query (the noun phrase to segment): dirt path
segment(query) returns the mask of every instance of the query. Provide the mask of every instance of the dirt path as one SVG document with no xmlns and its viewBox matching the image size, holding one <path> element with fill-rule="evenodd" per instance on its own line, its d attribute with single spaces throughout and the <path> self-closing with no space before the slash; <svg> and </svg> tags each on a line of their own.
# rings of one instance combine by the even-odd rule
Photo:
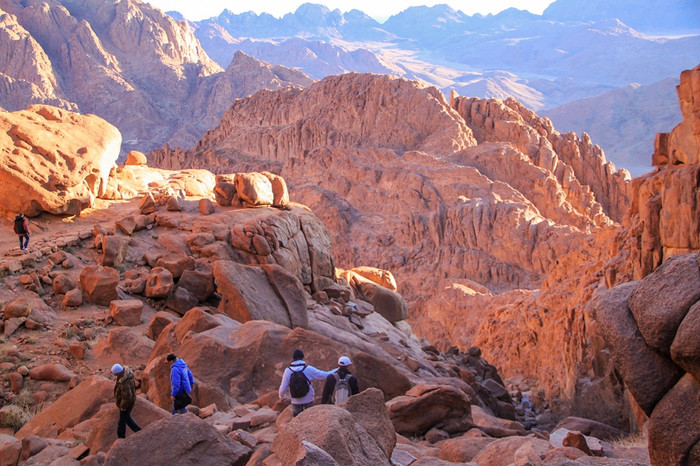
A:
<svg viewBox="0 0 700 466">
<path fill-rule="evenodd" d="M 124 217 L 137 211 L 139 198 L 126 201 L 111 201 L 96 199 L 94 207 L 84 210 L 79 216 L 62 216 L 45 213 L 29 219 L 31 235 L 29 247 L 30 253 L 33 248 L 50 239 L 65 236 L 72 236 L 92 229 L 95 224 L 104 223 L 111 223 L 120 218 Z M 14 214 L 7 213 L 0 218 L 0 257 L 10 257 L 20 255 L 18 237 L 13 231 L 13 224 Z"/>
</svg>

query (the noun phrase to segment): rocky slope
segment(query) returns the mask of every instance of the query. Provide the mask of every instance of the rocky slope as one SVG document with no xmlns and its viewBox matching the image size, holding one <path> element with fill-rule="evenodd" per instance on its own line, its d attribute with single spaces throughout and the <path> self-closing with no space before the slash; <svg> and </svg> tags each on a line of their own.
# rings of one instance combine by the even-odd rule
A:
<svg viewBox="0 0 700 466">
<path fill-rule="evenodd" d="M 390 271 L 370 267 L 336 270 L 329 231 L 307 207 L 291 202 L 284 178 L 268 172 L 227 173 L 216 176 L 205 170 L 168 171 L 146 167 L 143 153 L 129 152 L 126 163 L 111 170 L 100 196 L 105 214 L 100 221 L 97 209 L 84 209 L 78 217 L 57 217 L 47 213 L 33 219 L 33 226 L 73 224 L 66 232 L 39 227 L 27 252 L 7 248 L 0 263 L 2 349 L 0 396 L 0 459 L 3 464 L 158 464 L 187 461 L 220 464 L 436 464 L 473 462 L 484 465 L 515 461 L 524 456 L 531 461 L 555 464 L 564 458 L 613 464 L 621 457 L 630 464 L 648 464 L 645 447 L 615 447 L 605 442 L 625 433 L 610 426 L 580 418 L 567 418 L 555 428 L 550 409 L 537 391 L 504 384 L 495 367 L 482 358 L 479 349 L 441 351 L 416 337 L 406 320 L 406 306 Z M 303 348 L 309 363 L 331 369 L 340 354 L 350 356 L 362 391 L 342 406 L 315 406 L 293 419 L 289 403 L 278 398 L 277 385 L 295 348 Z M 132 414 L 143 430 L 116 442 L 117 407 L 113 404 L 113 382 L 102 376 L 117 361 L 134 369 L 139 394 Z M 170 416 L 169 369 L 164 357 L 173 351 L 186 360 L 196 378 L 191 414 Z M 77 149 L 83 128 L 72 123 L 80 116 L 42 107 L 40 113 L 64 116 L 51 122 L 58 130 L 37 141 Z M 452 144 L 473 144 L 467 127 L 456 124 Z M 399 137 L 384 138 L 387 145 L 406 143 Z M 34 146 L 35 159 L 53 157 Z M 66 170 L 53 164 L 50 179 Z M 396 122 L 395 115 L 383 115 L 375 120 Z M 20 115 L 16 126 L 32 128 Z M 350 130 L 345 141 L 357 144 Z M 114 163 L 107 152 L 103 163 Z"/>
<path fill-rule="evenodd" d="M 417 333 L 447 348 L 453 344 L 464 350 L 477 343 L 507 377 L 518 375 L 529 379 L 557 402 L 562 412 L 587 411 L 596 395 L 616 398 L 608 383 L 590 383 L 588 372 L 599 348 L 585 343 L 594 337 L 582 307 L 590 292 L 566 296 L 582 277 L 566 279 L 569 291 L 557 286 L 545 301 L 538 300 L 554 269 L 566 272 L 573 263 L 605 261 L 619 221 L 628 205 L 629 175 L 615 169 L 587 136 L 561 135 L 548 123 L 512 100 L 504 102 L 453 97 L 452 109 L 436 89 L 424 88 L 417 83 L 384 76 L 351 74 L 325 79 L 305 90 L 262 92 L 238 102 L 223 116 L 221 126 L 207 133 L 192 151 L 161 149 L 149 154 L 150 161 L 165 168 L 209 167 L 275 171 L 285 177 L 294 196 L 313 208 L 333 233 L 333 253 L 340 268 L 368 264 L 392 271 L 409 306 L 409 319 Z M 620 424 L 618 404 L 595 414 Z M 506 316 L 504 305 L 511 309 L 511 323 L 500 328 L 493 315 Z M 581 384 L 600 394 L 581 396 Z M 591 264 L 591 271 L 590 286 L 597 280 Z M 526 302 L 522 309 L 512 302 Z M 552 364 L 537 363 L 545 358 Z"/>
<path fill-rule="evenodd" d="M 42 103 L 100 116 L 118 128 L 123 136 L 123 156 L 132 149 L 149 150 L 166 142 L 178 147 L 191 147 L 205 131 L 216 125 L 222 113 L 236 98 L 248 95 L 262 88 L 280 88 L 289 85 L 308 85 L 312 81 L 302 73 L 278 66 L 273 67 L 240 55 L 224 70 L 207 56 L 188 27 L 144 3 L 131 1 L 91 0 L 48 1 L 40 5 L 12 0 L 3 0 L 0 4 L 3 26 L 0 36 L 1 68 L 0 107 L 9 111 L 25 109 L 31 103 Z"/>
</svg>

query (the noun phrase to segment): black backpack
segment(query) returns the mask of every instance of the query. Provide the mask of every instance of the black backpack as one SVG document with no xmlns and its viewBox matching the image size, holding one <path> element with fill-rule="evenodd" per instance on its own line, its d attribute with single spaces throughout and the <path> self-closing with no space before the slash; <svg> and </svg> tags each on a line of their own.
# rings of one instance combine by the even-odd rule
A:
<svg viewBox="0 0 700 466">
<path fill-rule="evenodd" d="M 292 370 L 292 365 L 289 369 L 293 371 L 290 377 L 289 386 L 290 393 L 292 398 L 301 398 L 308 394 L 310 384 L 308 379 L 304 373 L 304 369 L 308 366 L 304 364 L 302 369 L 298 371 Z"/>
<path fill-rule="evenodd" d="M 14 230 L 16 234 L 21 235 L 25 234 L 26 232 L 24 226 L 25 217 L 16 216 L 14 220 Z"/>
</svg>

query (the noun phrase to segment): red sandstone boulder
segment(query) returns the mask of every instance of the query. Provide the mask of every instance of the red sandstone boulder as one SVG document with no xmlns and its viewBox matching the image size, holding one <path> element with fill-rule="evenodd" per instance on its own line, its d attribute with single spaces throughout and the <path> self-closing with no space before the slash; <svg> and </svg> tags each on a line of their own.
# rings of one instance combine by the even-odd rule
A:
<svg viewBox="0 0 700 466">
<path fill-rule="evenodd" d="M 44 364 L 34 368 L 29 371 L 29 377 L 34 380 L 38 380 L 58 382 L 67 382 L 71 380 L 71 378 L 75 377 L 75 374 L 64 366 L 60 364 Z"/>
<path fill-rule="evenodd" d="M 129 165 L 142 166 L 147 165 L 147 160 L 146 155 L 139 151 L 133 150 L 127 154 L 127 158 L 124 165 Z"/>
<path fill-rule="evenodd" d="M 218 286 L 218 292 L 223 296 L 219 307 L 222 311 L 239 322 L 246 322 L 250 320 L 265 320 L 281 324 L 290 328 L 297 327 L 309 328 L 303 288 L 300 282 L 279 266 L 255 267 L 242 265 L 231 261 L 216 261 L 213 270 L 213 274 Z"/>
<path fill-rule="evenodd" d="M 350 283 L 362 299 L 371 303 L 375 311 L 381 315 L 390 322 L 395 322 L 405 320 L 408 316 L 407 304 L 399 294 L 385 287 L 365 278 L 358 274 L 352 274 Z"/>
<path fill-rule="evenodd" d="M 284 426 L 274 439 L 271 447 L 274 454 L 285 464 L 294 464 L 305 457 L 306 450 L 302 442 L 306 441 L 318 447 L 327 453 L 340 465 L 360 465 L 375 466 L 391 464 L 384 452 L 376 443 L 368 432 L 355 421 L 351 413 L 340 407 L 332 405 L 319 405 L 304 411 Z"/>
<path fill-rule="evenodd" d="M 213 273 L 209 270 L 193 270 L 186 269 L 182 273 L 178 282 L 178 286 L 186 289 L 199 299 L 201 301 L 206 301 L 214 292 L 216 290 Z"/>
<path fill-rule="evenodd" d="M 611 426 L 597 421 L 573 416 L 569 416 L 558 423 L 553 431 L 559 429 L 566 429 L 570 431 L 576 431 L 588 436 L 594 437 L 601 440 L 610 441 L 625 437 L 627 433 Z"/>
<path fill-rule="evenodd" d="M 106 338 L 101 339 L 90 351 L 88 354 L 107 369 L 113 364 L 117 363 L 129 365 L 138 365 L 148 358 L 154 346 L 154 342 L 137 329 L 132 327 L 117 327 L 110 330 Z"/>
<path fill-rule="evenodd" d="M 495 441 L 497 439 L 487 437 L 461 436 L 456 438 L 446 440 L 439 443 L 438 446 L 440 450 L 439 458 L 454 463 L 464 463 L 472 461 L 474 457 L 478 455 L 483 449 Z"/>
<path fill-rule="evenodd" d="M 396 434 L 384 401 L 384 395 L 379 389 L 373 388 L 369 388 L 361 392 L 348 398 L 347 402 L 343 407 L 352 414 L 354 420 L 366 430 L 388 458 L 391 458 L 392 452 L 396 444 Z"/>
<path fill-rule="evenodd" d="M 157 340 L 160 334 L 165 328 L 168 325 L 179 320 L 176 316 L 171 313 L 164 311 L 158 311 L 151 319 L 148 326 L 147 337 L 153 340 Z"/>
<path fill-rule="evenodd" d="M 66 429 L 72 427 L 93 416 L 103 404 L 113 400 L 113 392 L 114 382 L 100 376 L 92 376 L 64 394 L 48 407 L 38 413 L 15 434 L 18 439 L 32 434 L 44 437 L 54 436 Z"/>
<path fill-rule="evenodd" d="M 85 299 L 90 303 L 108 307 L 111 301 L 118 299 L 117 291 L 117 287 L 119 283 L 119 275 L 118 271 L 110 267 L 105 267 L 95 265 L 85 267 L 80 274 L 80 283 L 83 290 Z"/>
<path fill-rule="evenodd" d="M 141 324 L 141 315 L 143 308 L 143 302 L 137 299 L 130 300 L 118 300 L 110 302 L 110 313 L 118 325 L 129 326 L 137 326 Z"/>
<path fill-rule="evenodd" d="M 507 466 L 513 463 L 520 464 L 536 464 L 541 461 L 542 457 L 551 447 L 548 441 L 530 437 L 507 437 L 493 442 L 489 444 L 471 460 L 480 466 Z"/>
<path fill-rule="evenodd" d="M 463 421 L 465 426 L 464 431 L 473 426 L 471 419 L 471 407 L 468 396 L 463 392 L 451 386 L 439 385 L 421 384 L 414 387 L 403 395 L 389 400 L 386 404 L 392 422 L 397 432 L 406 435 L 421 434 L 433 427 L 438 427 L 452 421 Z"/>
<path fill-rule="evenodd" d="M 361 276 L 392 291 L 396 292 L 398 289 L 394 276 L 390 271 L 368 266 L 362 266 L 358 267 L 355 267 L 349 270 L 345 275 L 348 282 L 350 284 L 351 277 L 351 273 L 359 274 Z"/>
<path fill-rule="evenodd" d="M 102 451 L 107 453 L 117 439 L 117 434 L 116 429 L 119 417 L 119 410 L 115 404 L 112 397 L 111 403 L 103 407 L 99 414 L 99 420 L 94 428 L 91 432 L 85 444 L 93 454 Z M 159 420 L 172 417 L 171 413 L 156 406 L 141 396 L 137 396 L 131 415 L 138 426 L 144 429 L 149 425 Z M 126 439 L 135 434 L 127 426 L 126 433 Z M 162 443 L 170 448 L 174 445 L 167 443 Z M 148 436 L 141 434 L 147 440 Z M 151 449 L 155 446 L 151 443 Z"/>
<path fill-rule="evenodd" d="M 250 173 L 235 173 L 234 182 L 238 196 L 248 205 L 253 206 L 268 206 L 273 205 L 274 199 L 272 184 L 266 176 L 260 173 L 254 172 Z"/>
<path fill-rule="evenodd" d="M 194 257 L 183 254 L 169 254 L 159 258 L 156 263 L 156 267 L 162 267 L 169 270 L 175 280 L 179 279 L 186 270 L 194 270 Z"/>
<path fill-rule="evenodd" d="M 263 171 L 262 174 L 270 180 L 273 196 L 272 205 L 276 207 L 281 207 L 285 206 L 289 204 L 289 194 L 288 190 L 287 185 L 283 177 L 269 172 Z"/>
<path fill-rule="evenodd" d="M 168 269 L 161 267 L 154 267 L 151 271 L 147 279 L 144 293 L 146 297 L 153 298 L 166 298 L 171 292 L 174 286 L 173 275 Z"/>
<path fill-rule="evenodd" d="M 160 466 L 166 464 L 200 464 L 205 460 L 207 464 L 239 466 L 245 465 L 252 452 L 251 449 L 218 432 L 215 428 L 191 414 L 172 416 L 166 416 L 161 420 L 152 423 L 135 435 L 128 436 L 125 440 L 117 443 L 110 449 L 105 460 L 105 466 L 117 466 L 132 464 Z"/>
<path fill-rule="evenodd" d="M 126 256 L 129 244 L 129 238 L 119 235 L 106 235 L 102 237 L 102 249 L 103 253 L 100 264 L 105 267 L 114 267 L 122 264 Z"/>
</svg>

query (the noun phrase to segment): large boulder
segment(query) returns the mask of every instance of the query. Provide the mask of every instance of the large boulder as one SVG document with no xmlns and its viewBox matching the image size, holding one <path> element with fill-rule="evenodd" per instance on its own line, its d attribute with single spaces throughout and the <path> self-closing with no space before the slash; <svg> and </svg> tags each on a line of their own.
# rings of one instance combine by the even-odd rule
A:
<svg viewBox="0 0 700 466">
<path fill-rule="evenodd" d="M 666 465 L 697 464 L 688 461 L 688 456 L 694 447 L 697 452 L 700 432 L 700 383 L 687 373 L 664 397 L 657 406 L 650 417 L 649 432 L 650 459 L 653 465 Z"/>
<path fill-rule="evenodd" d="M 107 367 L 117 363 L 136 366 L 140 364 L 149 357 L 154 346 L 154 342 L 136 328 L 121 326 L 110 330 L 106 338 L 101 339 L 90 351 L 90 356 L 95 362 Z"/>
<path fill-rule="evenodd" d="M 596 293 L 590 304 L 603 336 L 611 352 L 615 366 L 622 376 L 631 394 L 646 414 L 650 415 L 655 405 L 663 396 L 683 375 L 683 370 L 673 362 L 671 358 L 648 345 L 639 330 L 633 315 L 628 306 L 629 298 L 641 282 L 631 282 Z"/>
<path fill-rule="evenodd" d="M 234 178 L 234 184 L 239 197 L 243 200 L 246 205 L 255 206 L 269 206 L 273 205 L 274 197 L 271 180 L 262 173 L 252 172 L 250 173 L 237 173 Z"/>
<path fill-rule="evenodd" d="M 66 429 L 72 427 L 93 416 L 100 408 L 104 404 L 113 400 L 113 394 L 114 382 L 100 376 L 92 376 L 64 394 L 48 407 L 37 414 L 15 434 L 17 438 L 22 438 L 28 435 L 37 435 L 43 437 L 54 437 Z"/>
<path fill-rule="evenodd" d="M 306 449 L 303 442 L 308 442 L 318 447 L 327 453 L 340 465 L 364 465 L 368 466 L 391 465 L 390 460 L 368 432 L 354 419 L 353 415 L 344 409 L 333 405 L 319 405 L 306 410 L 286 424 L 273 440 L 271 448 L 274 454 L 285 464 L 294 464 L 305 456 Z"/>
<path fill-rule="evenodd" d="M 365 278 L 361 275 L 354 273 L 350 275 L 350 284 L 361 298 L 373 305 L 375 311 L 381 315 L 390 322 L 395 322 L 405 320 L 408 316 L 408 310 L 407 305 L 400 294 L 382 285 L 378 284 L 371 280 Z"/>
<path fill-rule="evenodd" d="M 692 305 L 700 300 L 700 254 L 686 254 L 669 259 L 665 262 L 653 273 L 644 278 L 631 294 L 629 300 L 629 306 L 645 341 L 652 347 L 668 355 L 678 328 Z"/>
<path fill-rule="evenodd" d="M 94 427 L 85 443 L 90 450 L 92 454 L 109 451 L 111 446 L 117 439 L 117 427 L 119 416 L 119 410 L 113 401 L 110 406 L 106 407 L 99 412 L 99 420 Z M 172 416 L 170 412 L 163 410 L 144 398 L 137 395 L 135 404 L 132 411 L 131 416 L 139 427 L 142 429 L 155 422 Z M 135 434 L 127 426 L 126 433 L 126 439 Z M 173 447 L 169 443 L 167 447 Z"/>
<path fill-rule="evenodd" d="M 118 271 L 110 267 L 104 267 L 96 265 L 92 265 L 84 268 L 80 274 L 80 284 L 86 300 L 90 303 L 108 307 L 112 301 L 118 299 L 117 288 L 120 279 Z"/>
<path fill-rule="evenodd" d="M 411 435 L 422 434 L 431 428 L 446 425 L 451 422 L 463 423 L 465 431 L 472 426 L 470 398 L 462 391 L 452 386 L 442 385 L 421 384 L 414 387 L 404 395 L 391 399 L 386 403 L 390 418 L 397 432 L 403 435 Z"/>
<path fill-rule="evenodd" d="M 351 413 L 355 421 L 359 424 L 366 430 L 388 458 L 391 458 L 392 453 L 396 444 L 396 434 L 385 404 L 383 392 L 376 388 L 370 388 L 350 397 L 344 406 L 347 411 Z"/>
<path fill-rule="evenodd" d="M 265 320 L 277 323 L 291 328 L 298 327 L 308 328 L 308 320 L 303 287 L 300 281 L 287 272 L 281 266 L 271 265 L 263 267 L 247 266 L 231 261 L 217 261 L 214 266 L 213 273 L 218 286 L 218 291 L 222 297 L 219 308 L 225 313 L 239 322 L 246 322 L 252 320 Z"/>
<path fill-rule="evenodd" d="M 122 135 L 116 128 L 96 115 L 82 115 L 54 107 L 42 105 L 31 105 L 26 110 L 9 113 L 0 111 L 0 195 L 3 200 L 3 208 L 9 211 L 22 212 L 29 216 L 35 216 L 44 211 L 54 214 L 76 215 L 93 204 L 95 198 L 103 195 L 111 169 L 119 156 Z"/>
<path fill-rule="evenodd" d="M 160 466 L 166 464 L 201 464 L 242 466 L 246 464 L 252 452 L 251 449 L 220 433 L 212 426 L 192 414 L 166 416 L 161 420 L 152 423 L 139 432 L 114 445 L 109 451 L 104 462 L 105 466 L 117 466 L 132 464 Z"/>
</svg>

